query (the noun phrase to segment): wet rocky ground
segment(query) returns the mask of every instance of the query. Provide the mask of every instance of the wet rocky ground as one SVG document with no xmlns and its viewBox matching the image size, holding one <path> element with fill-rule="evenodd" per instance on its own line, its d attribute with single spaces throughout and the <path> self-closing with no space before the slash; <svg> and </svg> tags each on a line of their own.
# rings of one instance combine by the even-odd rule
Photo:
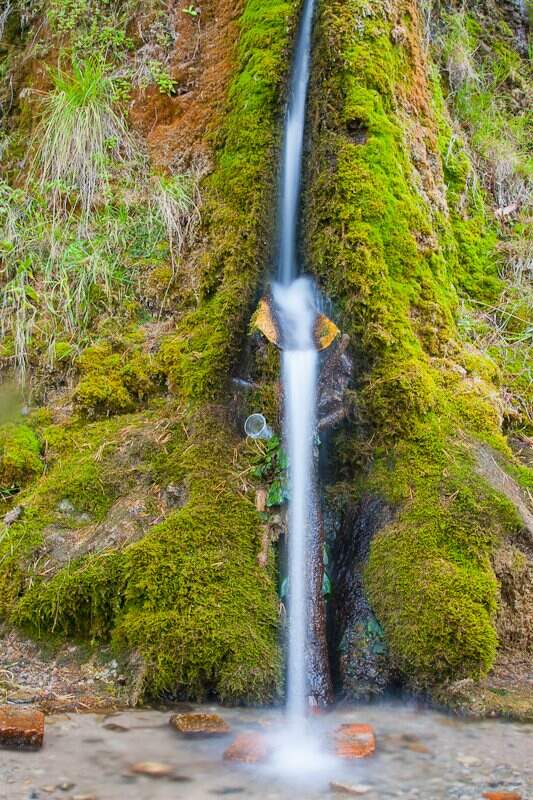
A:
<svg viewBox="0 0 533 800">
<path fill-rule="evenodd" d="M 369 800 L 392 798 L 413 798 L 417 800 L 497 800 L 533 799 L 533 725 L 492 720 L 469 721 L 406 705 L 385 704 L 339 709 L 309 721 L 319 739 L 327 742 L 334 728 L 347 723 L 368 723 L 374 727 L 377 743 L 375 755 L 353 762 L 330 759 L 320 770 L 311 758 L 293 771 L 287 761 L 253 766 L 236 764 L 223 760 L 223 753 L 238 733 L 253 731 L 272 736 L 285 725 L 282 714 L 276 710 L 202 708 L 197 710 L 218 711 L 232 728 L 228 735 L 212 738 L 186 738 L 168 723 L 173 710 L 130 710 L 106 715 L 66 713 L 47 716 L 44 747 L 36 752 L 0 750 L 0 800 L 160 800 L 238 797 L 278 800 L 363 796 Z"/>
</svg>

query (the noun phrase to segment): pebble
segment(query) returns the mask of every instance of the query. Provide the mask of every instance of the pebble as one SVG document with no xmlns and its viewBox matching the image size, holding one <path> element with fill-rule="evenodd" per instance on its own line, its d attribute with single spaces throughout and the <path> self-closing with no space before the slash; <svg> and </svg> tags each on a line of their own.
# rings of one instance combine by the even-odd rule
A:
<svg viewBox="0 0 533 800">
<path fill-rule="evenodd" d="M 372 787 L 370 786 L 364 785 L 346 784 L 338 782 L 330 782 L 329 786 L 332 791 L 338 793 L 342 793 L 357 796 L 363 795 L 371 791 Z"/>
<path fill-rule="evenodd" d="M 139 762 L 130 766 L 130 771 L 135 774 L 143 775 L 155 778 L 169 777 L 174 773 L 174 769 L 171 765 L 159 762 Z"/>
<path fill-rule="evenodd" d="M 335 741 L 335 751 L 336 755 L 343 758 L 352 759 L 364 758 L 374 753 L 376 746 L 376 742 L 374 732 L 370 725 L 362 724 L 349 724 L 341 724 L 336 730 L 334 735 Z"/>
<path fill-rule="evenodd" d="M 98 800 L 97 796 L 93 794 L 76 794 L 78 795 L 74 795 L 69 799 L 72 800 Z"/>
<path fill-rule="evenodd" d="M 480 765 L 482 762 L 478 757 L 466 755 L 460 755 L 456 758 L 458 762 L 467 768 Z"/>
<path fill-rule="evenodd" d="M 260 733 L 244 733 L 237 736 L 233 742 L 226 750 L 223 756 L 224 760 L 235 761 L 243 763 L 258 763 L 266 760 L 269 754 L 267 744 L 265 739 Z"/>
<path fill-rule="evenodd" d="M 102 726 L 104 729 L 120 733 L 127 732 L 131 729 L 117 723 L 111 723 L 106 723 Z"/>
</svg>

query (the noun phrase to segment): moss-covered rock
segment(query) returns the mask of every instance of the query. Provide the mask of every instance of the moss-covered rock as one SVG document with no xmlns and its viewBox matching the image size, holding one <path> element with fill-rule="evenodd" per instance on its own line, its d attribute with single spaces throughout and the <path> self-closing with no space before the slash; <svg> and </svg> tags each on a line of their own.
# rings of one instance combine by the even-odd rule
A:
<svg viewBox="0 0 533 800">
<path fill-rule="evenodd" d="M 0 581 L 3 617 L 37 635 L 112 641 L 119 654 L 137 652 L 144 664 L 143 691 L 202 698 L 215 694 L 227 701 L 264 701 L 275 696 L 280 680 L 280 657 L 277 638 L 277 600 L 273 564 L 257 565 L 262 527 L 246 477 L 249 466 L 242 442 L 235 438 L 222 413 L 204 404 L 220 396 L 241 344 L 261 274 L 271 192 L 274 184 L 273 151 L 279 136 L 278 119 L 288 62 L 287 55 L 300 0 L 248 0 L 242 3 L 238 49 L 227 57 L 234 60 L 234 72 L 220 129 L 213 132 L 213 171 L 202 182 L 203 227 L 188 275 L 170 273 L 158 226 L 156 239 L 147 237 L 136 221 L 126 228 L 140 189 L 112 164 L 113 186 L 129 205 L 95 210 L 88 225 L 100 214 L 110 214 L 119 239 L 122 233 L 139 259 L 134 264 L 152 274 L 161 267 L 176 284 L 176 329 L 170 335 L 167 321 L 148 321 L 146 341 L 131 323 L 143 319 L 149 304 L 123 315 L 101 314 L 91 318 L 91 331 L 75 364 L 79 372 L 72 396 L 76 419 L 56 424 L 35 418 L 46 447 L 47 469 L 42 479 L 27 487 L 21 498 L 25 513 L 0 537 Z M 87 553 L 66 563 L 55 557 L 57 538 L 89 537 L 108 517 L 117 500 L 135 485 L 148 496 L 160 521 L 134 544 Z M 61 31 L 63 44 L 81 54 L 85 22 L 68 11 L 69 28 L 57 17 L 51 32 Z M 186 498 L 170 511 L 159 501 L 168 487 Z M 179 408 L 167 407 L 164 380 L 179 399 Z M 127 448 L 146 429 L 152 431 L 133 456 Z M 118 57 L 115 47 L 105 50 L 108 61 Z M 117 331 L 117 320 L 125 319 L 124 330 Z M 264 354 L 273 365 L 278 354 Z M 131 298 L 120 302 L 125 313 Z M 114 263 L 122 278 L 124 267 Z M 167 279 L 159 294 L 168 291 Z"/>
<path fill-rule="evenodd" d="M 33 559 L 46 542 L 45 523 L 55 518 L 53 500 L 43 509 L 39 497 L 28 498 L 29 516 L 9 530 L 10 547 L 19 546 L 18 558 L 9 562 L 16 574 L 3 564 L 0 573 L 10 589 L 10 619 L 40 635 L 48 633 L 106 641 L 111 637 L 118 652 L 138 652 L 145 663 L 143 690 L 151 696 L 163 692 L 199 699 L 215 694 L 223 700 L 262 702 L 273 698 L 279 687 L 280 665 L 277 637 L 277 608 L 273 564 L 266 570 L 256 564 L 260 545 L 260 520 L 251 498 L 242 493 L 235 441 L 209 408 L 204 410 L 202 418 L 184 431 L 180 421 L 163 451 L 147 453 L 158 481 L 186 482 L 187 504 L 169 515 L 141 540 L 120 550 L 90 555 L 42 576 Z M 116 456 L 101 464 L 93 452 L 85 457 L 85 467 L 92 463 L 111 498 L 114 490 L 105 479 L 116 467 Z M 111 450 L 120 442 L 120 427 L 114 433 L 95 423 Z M 61 490 L 77 508 L 84 508 L 83 497 Z M 141 421 L 131 417 L 125 429 L 129 436 Z M 57 466 L 50 471 L 52 494 L 58 483 Z M 31 520 L 31 539 L 25 539 L 26 524 Z M 69 467 L 73 473 L 76 459 L 70 458 Z M 40 535 L 35 534 L 40 522 Z"/>
<path fill-rule="evenodd" d="M 278 125 L 281 91 L 287 71 L 287 51 L 299 0 L 247 0 L 240 22 L 239 63 L 237 74 L 230 88 L 228 114 L 217 136 L 218 147 L 215 170 L 206 183 L 204 199 L 204 225 L 209 244 L 201 265 L 200 300 L 179 322 L 176 331 L 161 346 L 161 361 L 173 389 L 187 401 L 197 404 L 219 397 L 240 347 L 257 293 L 262 264 L 265 260 L 264 243 L 271 225 L 269 211 L 275 175 L 272 166 L 275 146 L 279 138 Z"/>
<path fill-rule="evenodd" d="M 429 685 L 447 678 L 480 677 L 492 667 L 497 649 L 496 621 L 499 593 L 490 558 L 503 538 L 520 529 L 521 522 L 512 504 L 478 475 L 467 438 L 491 441 L 509 464 L 512 458 L 500 432 L 501 415 L 497 389 L 500 371 L 491 359 L 461 344 L 456 322 L 460 294 L 469 292 L 486 303 L 500 286 L 495 256 L 496 237 L 479 188 L 473 193 L 470 160 L 449 126 L 437 78 L 423 45 L 421 22 L 416 4 L 407 0 L 387 4 L 336 0 L 322 7 L 312 103 L 313 144 L 317 158 L 310 168 L 307 202 L 311 223 L 308 238 L 308 255 L 324 289 L 337 306 L 342 330 L 350 334 L 359 368 L 355 396 L 356 423 L 337 436 L 340 483 L 331 490 L 353 502 L 367 493 L 396 508 L 396 516 L 373 539 L 363 579 L 369 600 L 384 631 L 392 665 L 411 685 Z"/>
</svg>

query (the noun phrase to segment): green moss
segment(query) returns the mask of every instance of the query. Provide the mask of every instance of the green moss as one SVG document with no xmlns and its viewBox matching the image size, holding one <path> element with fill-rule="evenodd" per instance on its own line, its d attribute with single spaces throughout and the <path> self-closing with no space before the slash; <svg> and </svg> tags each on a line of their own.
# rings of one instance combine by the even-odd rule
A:
<svg viewBox="0 0 533 800">
<path fill-rule="evenodd" d="M 317 157 L 309 174 L 307 204 L 309 214 L 308 251 L 314 270 L 337 309 L 341 326 L 351 337 L 357 363 L 356 422 L 337 435 L 339 493 L 378 495 L 396 508 L 396 517 L 373 540 L 364 580 L 368 596 L 385 633 L 392 662 L 408 682 L 421 686 L 446 678 L 479 677 L 492 666 L 498 644 L 494 624 L 500 597 L 489 557 L 502 538 L 521 527 L 513 505 L 478 476 L 466 442 L 473 439 L 491 442 L 508 462 L 510 455 L 501 435 L 496 389 L 502 373 L 491 358 L 461 344 L 456 324 L 459 292 L 489 302 L 501 287 L 495 255 L 496 231 L 488 220 L 484 195 L 472 179 L 472 165 L 462 142 L 452 132 L 438 79 L 426 84 L 425 71 L 416 73 L 417 19 L 411 3 L 396 0 L 394 10 L 402 13 L 403 37 L 394 35 L 395 17 L 379 4 L 334 0 L 320 9 L 316 76 L 312 92 L 313 143 Z M 446 181 L 446 203 L 439 203 L 419 190 L 428 179 L 412 139 L 422 136 L 434 182 Z"/>
<path fill-rule="evenodd" d="M 38 636 L 49 635 L 71 636 L 89 638 L 94 641 L 100 641 L 109 635 L 115 614 L 120 607 L 121 599 L 121 553 L 106 553 L 79 560 L 68 565 L 49 580 L 37 579 L 19 600 L 11 615 L 11 620 L 16 624 L 29 629 Z"/>
<path fill-rule="evenodd" d="M 186 481 L 188 504 L 151 529 L 143 539 L 121 551 L 89 556 L 60 570 L 51 578 L 37 576 L 15 607 L 11 617 L 19 624 L 42 632 L 106 639 L 111 636 L 118 650 L 138 651 L 146 662 L 145 691 L 153 696 L 165 691 L 202 699 L 214 693 L 225 701 L 265 701 L 272 698 L 280 681 L 280 665 L 277 638 L 277 603 L 272 568 L 266 571 L 258 566 L 260 520 L 251 498 L 239 493 L 241 468 L 235 462 L 235 443 L 207 409 L 201 415 L 205 418 L 184 435 L 182 424 L 177 425 L 164 453 L 157 458 L 154 471 L 162 479 L 171 475 L 174 481 Z"/>
<path fill-rule="evenodd" d="M 149 355 L 136 348 L 130 349 L 114 350 L 109 340 L 86 349 L 78 360 L 81 377 L 73 396 L 75 405 L 82 415 L 92 417 L 130 412 L 156 391 L 156 370 Z"/>
<path fill-rule="evenodd" d="M 0 530 L 0 615 L 11 616 L 18 599 L 29 585 L 40 585 L 43 565 L 39 551 L 43 544 L 47 525 L 69 523 L 58 504 L 65 500 L 71 502 L 76 514 L 90 515 L 85 524 L 103 519 L 116 496 L 118 483 L 125 477 L 112 468 L 111 455 L 119 443 L 119 430 L 129 422 L 133 426 L 136 418 L 120 418 L 91 424 L 51 425 L 43 425 L 40 430 L 47 456 L 47 469 L 37 482 L 26 487 L 17 498 L 23 509 L 22 516 L 13 524 Z M 34 621 L 38 627 L 41 616 L 40 610 Z"/>
<path fill-rule="evenodd" d="M 162 363 L 173 388 L 187 401 L 198 404 L 219 396 L 233 364 L 245 331 L 259 279 L 267 221 L 267 207 L 272 191 L 273 173 L 271 168 L 277 136 L 277 121 L 281 89 L 286 71 L 286 49 L 290 39 L 290 25 L 300 4 L 299 0 L 247 0 L 240 23 L 239 68 L 229 92 L 229 112 L 216 140 L 217 150 L 215 170 L 205 183 L 204 224 L 209 243 L 201 272 L 201 297 L 199 305 L 181 318 L 175 333 L 162 345 Z"/>
<path fill-rule="evenodd" d="M 448 439 L 441 423 L 435 419 L 432 425 L 423 426 L 407 441 L 398 446 L 393 457 L 380 456 L 371 474 L 368 487 L 384 496 L 399 508 L 396 520 L 381 531 L 373 542 L 365 579 L 371 602 L 384 628 L 396 665 L 420 684 L 431 683 L 451 677 L 479 677 L 489 669 L 495 657 L 497 641 L 494 625 L 499 596 L 497 583 L 490 564 L 490 554 L 504 537 L 522 526 L 516 510 L 508 500 L 490 488 L 476 473 L 467 448 Z"/>
<path fill-rule="evenodd" d="M 34 431 L 27 425 L 10 422 L 0 426 L 0 499 L 3 494 L 8 494 L 18 490 L 29 480 L 42 472 L 42 462 L 40 456 L 40 442 Z"/>
</svg>

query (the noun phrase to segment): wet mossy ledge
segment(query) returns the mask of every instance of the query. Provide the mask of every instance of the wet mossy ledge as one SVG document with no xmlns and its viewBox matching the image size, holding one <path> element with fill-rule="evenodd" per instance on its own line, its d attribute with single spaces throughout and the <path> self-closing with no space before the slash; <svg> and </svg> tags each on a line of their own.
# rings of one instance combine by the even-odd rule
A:
<svg viewBox="0 0 533 800">
<path fill-rule="evenodd" d="M 310 265 L 336 308 L 340 327 L 350 335 L 358 368 L 350 422 L 335 436 L 336 478 L 327 490 L 337 506 L 369 497 L 393 509 L 393 519 L 374 536 L 363 577 L 366 594 L 383 632 L 391 666 L 403 684 L 419 690 L 465 678 L 479 679 L 493 667 L 498 648 L 497 623 L 500 595 L 491 560 L 500 545 L 525 526 L 512 502 L 494 489 L 476 467 L 475 453 L 481 441 L 491 447 L 509 473 L 517 466 L 501 430 L 500 370 L 496 360 L 462 342 L 457 323 L 460 305 L 470 299 L 490 304 L 500 289 L 496 227 L 486 206 L 487 194 L 472 177 L 473 166 L 461 140 L 454 134 L 444 103 L 439 74 L 424 44 L 424 33 L 418 5 L 410 0 L 395 0 L 391 3 L 334 0 L 320 6 L 311 109 L 313 159 L 309 166 L 306 205 L 309 221 L 307 251 Z M 365 657 L 356 649 L 343 657 L 356 661 Z"/>
<path fill-rule="evenodd" d="M 25 513 L 4 533 L 0 547 L 2 558 L 2 614 L 37 638 L 50 636 L 111 643 L 118 656 L 136 653 L 136 679 L 143 696 L 169 696 L 205 699 L 214 695 L 227 702 L 267 702 L 277 694 L 280 678 L 277 602 L 272 561 L 265 570 L 256 563 L 260 545 L 260 520 L 244 476 L 243 445 L 229 431 L 222 410 L 206 407 L 195 420 L 152 412 L 120 416 L 109 420 L 63 427 L 47 426 L 40 432 L 50 452 L 48 473 L 38 485 L 18 496 Z M 55 549 L 59 535 L 75 549 L 77 538 L 83 538 L 88 528 L 103 520 L 117 498 L 138 487 L 144 478 L 153 485 L 181 487 L 180 502 L 139 540 L 119 549 L 109 546 L 60 562 Z M 139 436 L 138 462 L 130 449 Z"/>
</svg>

